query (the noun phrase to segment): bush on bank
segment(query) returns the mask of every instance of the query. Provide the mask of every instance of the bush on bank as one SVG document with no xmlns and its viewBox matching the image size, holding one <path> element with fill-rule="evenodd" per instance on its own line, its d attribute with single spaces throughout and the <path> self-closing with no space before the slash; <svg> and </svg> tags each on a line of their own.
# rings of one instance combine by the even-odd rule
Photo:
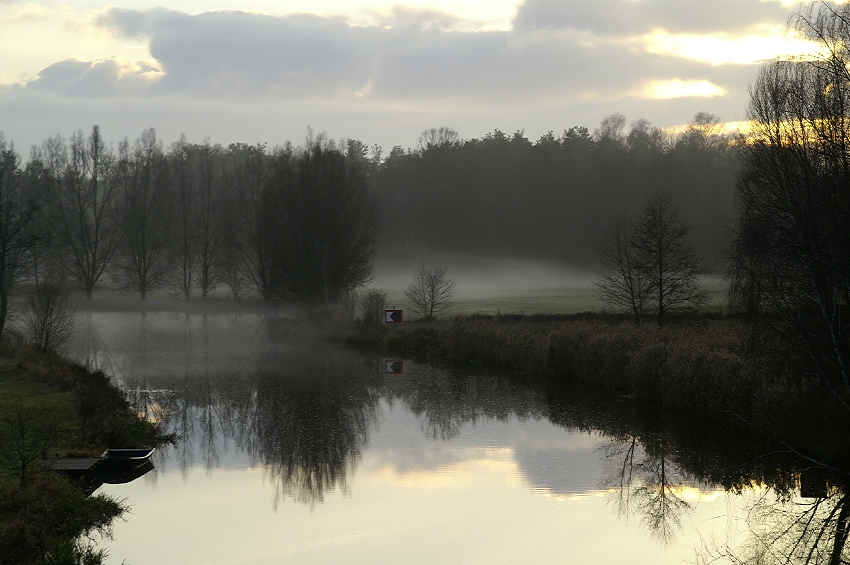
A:
<svg viewBox="0 0 850 565">
<path fill-rule="evenodd" d="M 36 456 L 23 474 L 19 468 L 0 468 L 0 562 L 54 564 L 100 564 L 105 554 L 87 540 L 92 533 L 108 534 L 113 520 L 121 516 L 127 509 L 122 503 L 104 495 L 86 496 L 82 485 L 48 470 L 51 459 L 57 456 L 97 456 L 107 448 L 156 446 L 176 440 L 173 436 L 163 435 L 156 424 L 139 417 L 132 409 L 122 392 L 100 371 L 91 372 L 51 351 L 42 352 L 31 346 L 18 342 L 0 341 L 0 409 L 19 411 L 24 418 L 0 418 L 0 449 L 20 450 L 12 440 L 12 434 L 39 434 L 39 440 L 28 457 Z M 55 438 L 44 438 L 45 429 L 55 434 Z M 0 457 L 0 461 L 9 461 L 15 458 Z"/>
<path fill-rule="evenodd" d="M 86 496 L 78 486 L 60 476 L 42 474 L 22 488 L 8 485 L 0 489 L 0 538 L 3 542 L 0 548 L 0 556 L 4 551 L 27 563 L 62 564 L 83 563 L 99 563 L 105 555 L 104 551 L 94 549 L 87 541 L 87 537 L 95 533 L 108 536 L 111 532 L 111 523 L 127 511 L 126 505 L 106 495 Z"/>
<path fill-rule="evenodd" d="M 132 409 L 123 392 L 111 383 L 108 377 L 101 371 L 89 371 L 86 367 L 66 359 L 52 351 L 42 352 L 27 344 L 2 341 L 0 345 L 0 359 L 12 360 L 16 363 L 8 370 L 31 382 L 45 384 L 71 396 L 76 416 L 74 436 L 70 440 L 75 452 L 84 451 L 97 456 L 106 448 L 153 446 L 173 441 L 174 437 L 162 435 L 157 424 L 140 418 Z"/>
</svg>

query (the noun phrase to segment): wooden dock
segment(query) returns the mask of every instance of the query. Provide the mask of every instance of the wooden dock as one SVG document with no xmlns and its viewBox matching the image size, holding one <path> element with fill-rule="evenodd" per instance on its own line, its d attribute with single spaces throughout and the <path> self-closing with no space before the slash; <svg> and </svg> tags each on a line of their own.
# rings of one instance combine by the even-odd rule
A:
<svg viewBox="0 0 850 565">
<path fill-rule="evenodd" d="M 54 460 L 51 464 L 51 470 L 77 472 L 87 472 L 101 461 L 101 457 L 88 457 L 86 458 L 61 458 Z"/>
</svg>

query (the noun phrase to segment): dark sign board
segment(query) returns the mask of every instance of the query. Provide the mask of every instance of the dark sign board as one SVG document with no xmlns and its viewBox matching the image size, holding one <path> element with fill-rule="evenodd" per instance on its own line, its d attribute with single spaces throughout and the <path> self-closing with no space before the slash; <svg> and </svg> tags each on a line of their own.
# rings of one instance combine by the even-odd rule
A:
<svg viewBox="0 0 850 565">
<path fill-rule="evenodd" d="M 398 360 L 386 359 L 384 362 L 384 370 L 385 374 L 403 374 L 403 360 Z"/>
<path fill-rule="evenodd" d="M 390 324 L 399 324 L 403 323 L 402 310 L 398 309 L 399 310 L 392 309 L 388 309 L 384 311 L 384 319 L 385 323 Z"/>
</svg>

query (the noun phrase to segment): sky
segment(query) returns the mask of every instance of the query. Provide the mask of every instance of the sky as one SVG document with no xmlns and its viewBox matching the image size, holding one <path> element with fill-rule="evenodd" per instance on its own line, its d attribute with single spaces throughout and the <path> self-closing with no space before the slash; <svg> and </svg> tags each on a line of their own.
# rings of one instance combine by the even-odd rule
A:
<svg viewBox="0 0 850 565">
<path fill-rule="evenodd" d="M 631 122 L 643 117 L 659 127 L 676 128 L 688 123 L 697 111 L 713 112 L 730 124 L 745 119 L 749 88 L 762 62 L 776 56 L 806 54 L 813 47 L 788 35 L 787 21 L 801 3 L 784 0 L 449 0 L 398 3 L 391 0 L 140 0 L 109 5 L 95 0 L 0 0 L 0 130 L 26 158 L 32 144 L 99 124 L 106 141 L 133 140 L 151 126 L 167 144 L 185 133 L 190 141 L 268 143 L 301 142 L 310 128 L 334 138 L 353 138 L 382 147 L 385 156 L 393 146 L 413 147 L 423 130 L 448 125 L 465 138 L 481 137 L 497 129 L 510 133 L 521 130 L 533 141 L 552 130 L 556 135 L 577 124 L 593 130 L 604 116 L 619 111 Z"/>
</svg>

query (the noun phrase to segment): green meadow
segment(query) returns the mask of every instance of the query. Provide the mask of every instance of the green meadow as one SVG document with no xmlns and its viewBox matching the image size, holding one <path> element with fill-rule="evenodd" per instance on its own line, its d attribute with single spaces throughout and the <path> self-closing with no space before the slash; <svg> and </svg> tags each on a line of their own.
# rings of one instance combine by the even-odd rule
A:
<svg viewBox="0 0 850 565">
<path fill-rule="evenodd" d="M 595 288 L 589 280 L 586 284 L 571 284 L 560 287 L 531 289 L 519 289 L 499 291 L 471 291 L 459 283 L 456 287 L 454 304 L 442 317 L 448 316 L 478 314 L 497 315 L 516 314 L 522 315 L 545 314 L 570 314 L 582 312 L 618 312 L 606 308 L 605 304 L 598 299 Z M 708 295 L 708 302 L 700 309 L 704 311 L 716 311 L 724 306 L 726 299 L 726 284 L 720 277 L 705 277 L 701 282 L 701 287 Z M 415 315 L 404 295 L 404 288 L 387 289 L 389 307 L 404 309 L 407 319 L 414 319 Z"/>
</svg>

